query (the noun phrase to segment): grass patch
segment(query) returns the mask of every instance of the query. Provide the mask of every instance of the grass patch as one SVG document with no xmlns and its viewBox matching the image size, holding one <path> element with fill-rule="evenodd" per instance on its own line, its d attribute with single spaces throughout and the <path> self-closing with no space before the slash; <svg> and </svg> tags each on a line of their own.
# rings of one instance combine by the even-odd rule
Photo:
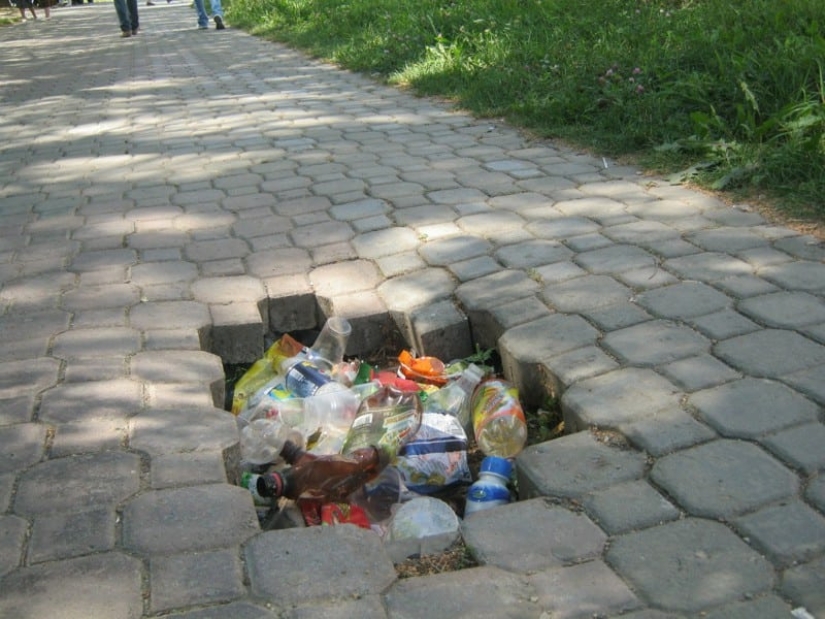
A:
<svg viewBox="0 0 825 619">
<path fill-rule="evenodd" d="M 527 2 L 499 0 L 233 0 L 227 11 L 232 25 L 294 46 L 311 54 L 425 95 L 447 97 L 478 116 L 501 117 L 542 137 L 557 138 L 616 157 L 625 156 L 658 173 L 678 173 L 684 180 L 737 196 L 766 195 L 792 216 L 825 221 L 825 37 L 825 3 L 817 0 L 534 0 Z"/>
</svg>

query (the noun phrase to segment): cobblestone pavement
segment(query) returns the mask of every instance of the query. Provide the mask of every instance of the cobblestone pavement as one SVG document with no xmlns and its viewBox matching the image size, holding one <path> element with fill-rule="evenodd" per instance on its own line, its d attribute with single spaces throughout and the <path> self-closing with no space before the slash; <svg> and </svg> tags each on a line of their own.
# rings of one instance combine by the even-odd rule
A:
<svg viewBox="0 0 825 619">
<path fill-rule="evenodd" d="M 194 11 L 179 1 L 141 9 L 142 33 L 122 40 L 111 3 L 57 8 L 52 19 L 1 28 L 0 192 L 0 616 L 10 618 L 382 618 L 739 618 L 825 617 L 825 247 L 815 239 L 767 222 L 754 213 L 592 156 L 528 139 L 498 122 L 475 120 L 432 101 L 389 89 L 233 29 L 198 31 Z M 356 350 L 379 346 L 394 328 L 423 353 L 459 357 L 478 344 L 496 347 L 528 406 L 557 393 L 570 435 L 526 449 L 516 460 L 521 501 L 476 515 L 461 525 L 480 567 L 398 580 L 388 548 L 372 532 L 344 526 L 261 532 L 249 494 L 232 483 L 239 451 L 233 416 L 223 410 L 223 362 L 251 360 L 263 351 L 263 333 L 312 327 L 334 312 L 352 318 Z"/>
</svg>

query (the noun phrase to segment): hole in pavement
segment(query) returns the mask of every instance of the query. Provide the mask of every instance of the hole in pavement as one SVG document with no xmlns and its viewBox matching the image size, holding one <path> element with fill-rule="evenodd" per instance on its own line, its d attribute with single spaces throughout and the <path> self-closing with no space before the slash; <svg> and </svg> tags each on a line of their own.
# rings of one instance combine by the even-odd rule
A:
<svg viewBox="0 0 825 619">
<path fill-rule="evenodd" d="M 406 316 L 395 318 L 389 313 L 363 317 L 347 318 L 353 326 L 344 360 L 358 360 L 377 370 L 397 371 L 399 366 L 398 355 L 403 350 L 417 350 L 416 342 L 437 340 L 439 333 L 417 333 Z M 272 344 L 286 334 L 308 348 L 314 343 L 328 316 L 316 302 L 310 311 L 282 313 L 270 302 L 268 326 L 258 345 L 253 344 L 250 350 L 239 354 L 236 346 L 230 356 L 217 349 L 212 351 L 223 358 L 226 383 L 224 409 L 232 411 L 235 385 Z M 467 568 L 478 564 L 459 536 L 449 547 L 431 552 L 421 552 L 407 556 L 398 553 L 393 557 L 399 577 L 403 578 Z M 464 319 L 466 342 L 447 326 L 443 336 L 457 341 L 445 346 L 433 346 L 443 354 L 433 354 L 425 349 L 424 354 L 435 356 L 446 363 L 471 358 L 488 367 L 494 375 L 505 378 L 499 353 L 495 348 L 482 349 L 475 341 L 469 321 Z M 531 408 L 523 407 L 527 423 L 527 445 L 544 442 L 563 434 L 562 415 L 557 402 L 547 395 L 540 406 Z M 468 481 L 448 485 L 424 495 L 437 499 L 448 505 L 459 518 L 463 517 L 467 491 L 471 482 L 478 479 L 480 466 L 484 456 L 471 435 L 466 438 L 466 464 L 470 474 Z M 305 518 L 294 502 L 282 502 L 257 505 L 262 529 L 266 530 L 304 526 Z M 238 341 L 234 333 L 219 333 L 215 341 Z M 518 499 L 518 491 L 514 484 L 515 474 L 509 484 L 511 502 Z M 287 307 L 295 307 L 295 301 L 279 299 Z M 247 464 L 246 472 L 259 473 L 264 469 L 251 469 Z M 240 478 L 240 471 L 229 478 Z"/>
</svg>

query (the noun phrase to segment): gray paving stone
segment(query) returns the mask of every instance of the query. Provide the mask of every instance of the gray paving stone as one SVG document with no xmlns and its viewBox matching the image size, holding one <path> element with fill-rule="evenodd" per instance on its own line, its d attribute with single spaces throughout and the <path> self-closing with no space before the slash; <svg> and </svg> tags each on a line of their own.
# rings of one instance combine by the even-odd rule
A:
<svg viewBox="0 0 825 619">
<path fill-rule="evenodd" d="M 202 351 L 145 351 L 135 354 L 130 360 L 131 375 L 137 380 L 160 383 L 199 383 L 208 385 L 213 395 L 215 404 L 219 406 L 224 402 L 225 379 L 222 362 L 219 356 Z M 170 373 L 170 367 L 175 369 Z"/>
<path fill-rule="evenodd" d="M 541 239 L 536 239 L 502 247 L 494 253 L 497 260 L 507 268 L 531 269 L 570 259 L 573 253 L 559 242 Z"/>
<path fill-rule="evenodd" d="M 396 573 L 379 537 L 374 532 L 350 526 L 334 526 L 270 531 L 255 537 L 245 547 L 245 560 L 253 594 L 280 604 L 289 605 L 333 598 L 350 598 L 382 593 L 396 580 Z"/>
<path fill-rule="evenodd" d="M 682 394 L 672 383 L 651 370 L 632 368 L 623 368 L 598 376 L 583 380 L 575 384 L 563 394 L 561 402 L 565 420 L 566 431 L 570 432 L 593 427 L 616 428 L 621 425 L 640 421 L 662 411 L 679 406 Z"/>
<path fill-rule="evenodd" d="M 52 354 L 56 357 L 64 359 L 71 359 L 89 357 L 128 356 L 140 350 L 141 346 L 140 333 L 134 329 L 119 327 L 112 328 L 82 329 L 75 329 L 58 334 L 54 337 Z"/>
<path fill-rule="evenodd" d="M 780 289 L 774 285 L 758 276 L 750 275 L 737 275 L 714 282 L 715 286 L 727 294 L 734 297 L 742 299 L 754 296 L 762 295 L 780 291 Z"/>
<path fill-rule="evenodd" d="M 549 497 L 579 498 L 591 492 L 603 489 L 619 483 L 640 479 L 645 473 L 645 457 L 638 452 L 611 447 L 601 443 L 588 431 L 561 437 L 549 442 L 529 446 L 517 456 L 516 464 L 520 500 L 524 500 L 540 496 Z"/>
<path fill-rule="evenodd" d="M 266 292 L 262 283 L 259 279 L 243 275 L 245 276 L 201 278 L 192 284 L 191 289 L 195 300 L 211 304 L 231 304 L 243 302 L 260 303 L 266 298 Z"/>
<path fill-rule="evenodd" d="M 0 400 L 0 426 L 22 423 L 32 421 L 34 412 L 35 402 L 34 394 L 30 394 L 13 398 L 3 399 Z"/>
<path fill-rule="evenodd" d="M 589 275 L 546 286 L 540 296 L 552 307 L 561 312 L 571 313 L 586 312 L 592 312 L 596 309 L 627 301 L 633 296 L 631 290 L 611 277 L 604 275 Z"/>
<path fill-rule="evenodd" d="M 273 615 L 270 609 L 247 602 L 232 602 L 228 604 L 220 604 L 211 607 L 177 613 L 173 613 L 166 615 L 171 618 L 178 619 L 223 619 L 230 616 L 234 619 L 272 619 Z M 365 615 L 365 619 L 371 619 L 371 617 Z M 379 619 L 385 619 L 384 616 Z"/>
<path fill-rule="evenodd" d="M 150 464 L 150 484 L 153 489 L 160 489 L 186 485 L 201 484 L 226 483 L 227 477 L 223 453 L 217 451 L 201 451 L 181 453 L 171 453 L 152 456 Z"/>
<path fill-rule="evenodd" d="M 539 616 L 542 610 L 534 593 L 534 589 L 524 578 L 494 567 L 479 567 L 438 575 L 432 575 L 401 580 L 384 595 L 389 617 L 404 619 L 430 619 L 435 607 L 443 617 L 460 617 L 471 608 L 473 616 L 482 619 L 526 619 Z"/>
<path fill-rule="evenodd" d="M 429 264 L 435 266 L 449 266 L 456 262 L 465 261 L 491 254 L 492 246 L 488 241 L 469 235 L 459 235 L 430 241 L 420 247 L 419 254 Z"/>
<path fill-rule="evenodd" d="M 785 619 L 792 616 L 791 609 L 785 601 L 774 595 L 767 595 L 752 601 L 735 602 L 713 610 L 702 615 L 708 619 L 750 619 L 754 618 L 765 619 Z"/>
<path fill-rule="evenodd" d="M 295 274 L 302 274 L 308 271 L 313 265 L 308 250 L 296 247 L 285 247 L 255 251 L 244 259 L 250 274 L 263 279 Z"/>
<path fill-rule="evenodd" d="M 126 503 L 123 512 L 122 536 L 124 548 L 144 556 L 160 556 L 207 550 L 236 547 L 258 533 L 260 529 L 249 490 L 226 484 L 209 484 L 204 485 L 144 492 Z"/>
<path fill-rule="evenodd" d="M 172 409 L 154 409 L 144 410 L 132 418 L 130 425 L 129 443 L 132 448 L 154 455 L 170 454 L 180 452 L 221 451 L 229 458 L 228 451 L 236 448 L 238 444 L 238 433 L 234 417 L 227 411 L 215 408 L 193 408 L 184 410 Z"/>
<path fill-rule="evenodd" d="M 131 415 L 143 407 L 143 396 L 139 383 L 126 379 L 117 379 L 113 380 L 91 381 L 80 383 L 64 383 L 45 392 L 40 407 L 40 420 L 58 423 L 69 423 L 95 419 L 123 419 Z"/>
<path fill-rule="evenodd" d="M 753 376 L 776 378 L 825 364 L 825 347 L 819 345 L 795 332 L 775 329 L 765 329 L 760 331 L 731 338 L 717 344 L 714 348 L 714 353 L 732 366 Z"/>
<path fill-rule="evenodd" d="M 733 303 L 730 298 L 711 287 L 699 282 L 683 282 L 645 292 L 639 295 L 636 302 L 656 316 L 678 320 L 682 320 L 721 311 L 730 307 Z"/>
<path fill-rule="evenodd" d="M 184 300 L 182 301 L 163 301 L 142 303 L 132 308 L 129 317 L 129 322 L 132 327 L 142 330 L 169 329 L 200 329 L 210 324 L 210 316 L 207 304 Z"/>
<path fill-rule="evenodd" d="M 752 267 L 745 262 L 723 253 L 706 252 L 698 254 L 677 257 L 666 260 L 664 264 L 665 268 L 682 278 L 710 282 L 721 280 L 736 275 L 752 275 Z"/>
<path fill-rule="evenodd" d="M 807 397 L 822 404 L 825 404 L 825 382 L 822 381 L 823 372 L 825 369 L 823 366 L 815 366 L 808 369 L 796 372 L 783 377 L 783 381 Z"/>
<path fill-rule="evenodd" d="M 587 496 L 583 502 L 584 507 L 598 525 L 610 535 L 614 535 L 649 527 L 679 518 L 681 512 L 645 481 L 635 481 L 614 486 Z"/>
<path fill-rule="evenodd" d="M 537 590 L 538 602 L 544 610 L 543 615 L 549 612 L 552 617 L 562 619 L 583 619 L 611 614 L 638 608 L 642 605 L 628 586 L 601 561 L 596 560 L 578 565 L 542 571 L 529 577 L 529 581 Z"/>
<path fill-rule="evenodd" d="M 54 436 L 51 443 L 49 455 L 53 458 L 68 456 L 73 454 L 94 453 L 118 449 L 126 443 L 127 431 L 127 423 L 125 419 L 84 419 L 78 422 L 56 424 L 54 428 Z"/>
<path fill-rule="evenodd" d="M 640 595 L 657 607 L 662 609 L 694 613 L 736 600 L 768 591 L 774 584 L 775 576 L 771 565 L 722 524 L 705 520 L 689 518 L 618 537 L 613 540 L 606 556 L 607 562 L 634 586 Z"/>
<path fill-rule="evenodd" d="M 28 521 L 13 515 L 0 515 L 0 577 L 13 570 L 22 563 L 25 544 L 28 536 L 29 525 Z"/>
<path fill-rule="evenodd" d="M 689 328 L 670 321 L 657 320 L 646 322 L 606 334 L 600 343 L 606 350 L 628 364 L 635 366 L 656 366 L 709 351 L 711 344 L 706 338 Z"/>
<path fill-rule="evenodd" d="M 65 559 L 100 552 L 114 550 L 115 544 L 116 515 L 114 505 L 106 508 L 93 508 L 83 511 L 64 514 L 39 514 L 34 520 L 28 551 L 28 563 L 33 564 L 52 560 Z"/>
<path fill-rule="evenodd" d="M 212 317 L 211 342 L 210 351 L 219 357 L 223 363 L 252 363 L 263 355 L 263 339 L 269 323 L 268 316 L 263 318 L 261 314 L 261 308 L 268 308 L 268 303 L 262 303 L 261 307 L 257 303 L 249 302 L 239 302 L 223 305 L 210 305 L 210 313 Z"/>
<path fill-rule="evenodd" d="M 711 355 L 702 354 L 673 362 L 664 366 L 659 369 L 664 375 L 686 391 L 691 392 L 711 387 L 740 378 L 740 374 Z"/>
<path fill-rule="evenodd" d="M 0 595 L 0 616 L 13 617 L 47 617 L 59 612 L 59 616 L 66 619 L 87 619 L 91 617 L 106 617 L 112 619 L 133 619 L 142 615 L 143 603 L 141 592 L 141 564 L 139 560 L 119 553 L 112 552 L 60 561 L 49 562 L 19 569 L 6 577 Z"/>
<path fill-rule="evenodd" d="M 811 480 L 805 493 L 805 497 L 822 512 L 825 513 L 825 476 L 820 475 Z"/>
<path fill-rule="evenodd" d="M 782 288 L 806 291 L 814 293 L 822 293 L 825 289 L 825 264 L 814 262 L 791 262 L 786 264 L 768 266 L 760 270 L 760 276 Z"/>
<path fill-rule="evenodd" d="M 353 246 L 360 257 L 364 259 L 375 259 L 417 249 L 421 245 L 421 241 L 413 230 L 401 227 L 395 227 L 362 234 L 353 239 Z"/>
<path fill-rule="evenodd" d="M 825 303 L 822 299 L 803 292 L 782 292 L 746 299 L 739 303 L 738 309 L 755 320 L 770 327 L 793 328 L 825 322 Z"/>
<path fill-rule="evenodd" d="M 151 590 L 150 605 L 151 609 L 156 612 L 177 608 L 231 600 L 244 596 L 245 590 L 242 582 L 243 570 L 237 550 L 218 550 L 151 558 L 149 565 L 149 578 Z"/>
<path fill-rule="evenodd" d="M 777 382 L 762 379 L 744 378 L 733 382 L 692 394 L 688 401 L 698 412 L 699 418 L 711 425 L 720 435 L 739 438 L 755 438 L 763 434 L 777 431 L 790 426 L 817 419 L 819 407 L 796 392 Z"/>
<path fill-rule="evenodd" d="M 713 518 L 731 518 L 774 502 L 791 497 L 799 490 L 798 478 L 759 448 L 750 443 L 721 439 L 665 456 L 657 461 L 651 469 L 651 479 L 692 515 Z"/>
<path fill-rule="evenodd" d="M 20 475 L 13 508 L 16 514 L 35 515 L 64 513 L 108 505 L 113 507 L 137 491 L 140 484 L 140 459 L 135 455 L 122 452 L 105 452 L 98 454 L 88 454 L 55 459 L 39 463 Z M 95 485 L 89 485 L 89 479 L 95 479 Z M 55 484 L 56 479 L 60 480 L 60 484 Z"/>
<path fill-rule="evenodd" d="M 527 574 L 542 570 L 596 558 L 600 556 L 608 537 L 584 514 L 574 512 L 560 506 L 551 505 L 540 497 L 475 513 L 464 519 L 461 526 L 462 536 L 470 551 L 480 564 L 498 567 L 509 571 Z"/>
<path fill-rule="evenodd" d="M 424 306 L 447 298 L 452 294 L 455 284 L 451 277 L 445 270 L 436 268 L 429 268 L 391 279 L 378 286 L 377 292 L 390 310 L 401 313 L 407 313 Z"/>
<path fill-rule="evenodd" d="M 72 311 L 87 309 L 96 309 L 110 307 L 132 306 L 140 301 L 140 293 L 138 288 L 139 280 L 135 277 L 134 284 L 116 283 L 105 285 L 80 287 L 62 294 L 62 307 L 67 310 Z"/>
<path fill-rule="evenodd" d="M 39 357 L 39 358 L 16 361 L 0 362 L 0 397 L 7 398 L 14 398 L 35 393 L 57 384 L 60 367 L 60 362 L 54 358 Z"/>
<path fill-rule="evenodd" d="M 409 314 L 408 322 L 409 326 L 408 335 L 404 340 L 410 342 L 419 354 L 433 356 L 437 358 L 447 360 L 462 359 L 474 354 L 474 350 L 469 323 L 466 316 L 460 312 L 452 300 L 443 300 L 415 310 Z"/>
<path fill-rule="evenodd" d="M 798 565 L 785 570 L 782 574 L 779 590 L 783 595 L 792 600 L 794 604 L 804 608 L 816 618 L 825 614 L 825 590 L 821 585 L 825 577 L 825 557 L 821 557 L 806 564 Z"/>
<path fill-rule="evenodd" d="M 734 525 L 750 544 L 760 549 L 772 561 L 779 566 L 784 567 L 803 562 L 820 555 L 825 547 L 825 517 L 798 500 L 794 500 L 767 507 L 761 510 L 734 520 Z"/>
<path fill-rule="evenodd" d="M 760 329 L 759 325 L 746 318 L 736 311 L 728 309 L 711 314 L 701 316 L 687 321 L 705 336 L 714 340 L 722 340 L 752 332 Z"/>
<path fill-rule="evenodd" d="M 0 473 L 8 473 L 24 469 L 40 461 L 45 452 L 46 442 L 48 429 L 45 425 L 37 423 L 23 423 L 9 426 L 0 427 Z"/>
<path fill-rule="evenodd" d="M 287 609 L 281 611 L 285 619 L 346 619 L 357 616 L 363 619 L 387 619 L 388 615 L 382 603 L 380 595 L 371 595 L 355 600 L 340 600 L 329 602 L 319 602 Z"/>
<path fill-rule="evenodd" d="M 812 474 L 821 469 L 825 469 L 825 450 L 820 449 L 825 442 L 825 425 L 815 422 L 792 427 L 761 438 L 760 442 L 767 448 L 779 459 L 806 474 Z"/>
<path fill-rule="evenodd" d="M 462 230 L 469 234 L 489 239 L 504 231 L 522 230 L 524 226 L 525 222 L 524 218 L 515 213 L 510 212 L 492 211 L 472 214 L 460 217 L 456 222 Z"/>
<path fill-rule="evenodd" d="M 655 257 L 643 249 L 629 245 L 614 245 L 578 254 L 573 260 L 588 271 L 594 274 L 615 274 L 646 267 L 653 268 L 658 263 Z"/>
<path fill-rule="evenodd" d="M 381 281 L 380 274 L 373 263 L 365 260 L 356 260 L 341 263 L 325 265 L 317 268 L 310 272 L 309 277 L 310 282 L 317 295 L 325 297 L 333 297 L 344 294 L 374 289 Z"/>
<path fill-rule="evenodd" d="M 688 235 L 688 240 L 708 251 L 714 251 L 730 253 L 736 253 L 757 247 L 764 244 L 764 238 L 751 229 L 730 227 L 721 227 L 709 230 L 704 230 Z"/>
<path fill-rule="evenodd" d="M 615 245 L 609 238 L 597 233 L 591 233 L 564 239 L 565 245 L 578 254 L 591 253 L 597 250 L 614 247 Z M 603 261 L 599 261 L 604 265 Z"/>
<path fill-rule="evenodd" d="M 618 363 L 596 346 L 586 346 L 553 357 L 542 362 L 548 376 L 553 382 L 553 393 L 562 393 L 570 386 L 577 381 L 585 379 L 614 370 L 618 368 Z M 541 372 L 545 371 L 542 367 Z"/>
<path fill-rule="evenodd" d="M 625 302 L 619 302 L 592 310 L 582 310 L 582 314 L 590 321 L 596 325 L 600 330 L 607 332 L 622 329 L 652 320 L 652 316 L 646 312 L 636 304 L 629 301 Z"/>
<path fill-rule="evenodd" d="M 455 290 L 455 294 L 471 321 L 473 320 L 473 312 L 479 310 L 487 310 L 496 305 L 530 297 L 538 291 L 539 287 L 538 283 L 519 270 L 507 269 L 461 284 Z"/>
</svg>

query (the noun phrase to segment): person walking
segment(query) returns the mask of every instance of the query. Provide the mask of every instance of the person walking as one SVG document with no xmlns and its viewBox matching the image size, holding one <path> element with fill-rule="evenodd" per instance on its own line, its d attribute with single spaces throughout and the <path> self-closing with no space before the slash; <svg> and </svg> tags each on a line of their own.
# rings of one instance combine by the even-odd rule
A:
<svg viewBox="0 0 825 619">
<path fill-rule="evenodd" d="M 221 4 L 221 0 L 210 0 L 211 4 L 211 9 L 216 29 L 221 30 L 225 29 L 225 25 L 223 19 L 223 13 Z M 198 27 L 203 30 L 208 29 L 209 19 L 205 9 L 204 0 L 194 0 L 198 18 Z"/>
<path fill-rule="evenodd" d="M 120 23 L 121 35 L 124 38 L 139 34 L 139 21 L 137 0 L 114 0 L 115 9 Z"/>
<path fill-rule="evenodd" d="M 28 7 L 33 19 L 38 19 L 34 6 L 33 0 L 17 0 L 17 7 L 21 15 L 22 20 L 26 21 L 27 19 L 25 11 Z"/>
</svg>

